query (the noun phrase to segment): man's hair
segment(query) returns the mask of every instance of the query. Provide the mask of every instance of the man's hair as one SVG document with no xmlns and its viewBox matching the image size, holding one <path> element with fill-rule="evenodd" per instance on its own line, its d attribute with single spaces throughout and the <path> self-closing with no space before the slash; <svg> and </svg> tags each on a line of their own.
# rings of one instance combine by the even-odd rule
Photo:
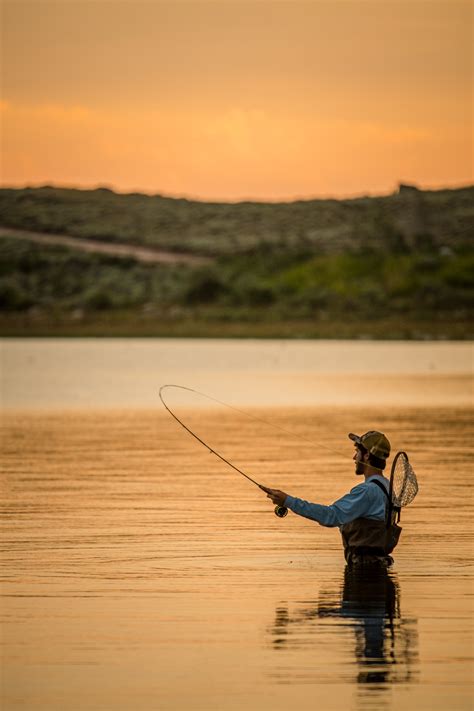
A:
<svg viewBox="0 0 474 711">
<path fill-rule="evenodd" d="M 377 469 L 384 470 L 386 466 L 386 460 L 382 458 L 377 457 L 369 452 L 368 463 Z M 361 454 L 366 454 L 368 451 L 364 446 L 358 443 L 356 446 L 363 453 Z"/>
</svg>

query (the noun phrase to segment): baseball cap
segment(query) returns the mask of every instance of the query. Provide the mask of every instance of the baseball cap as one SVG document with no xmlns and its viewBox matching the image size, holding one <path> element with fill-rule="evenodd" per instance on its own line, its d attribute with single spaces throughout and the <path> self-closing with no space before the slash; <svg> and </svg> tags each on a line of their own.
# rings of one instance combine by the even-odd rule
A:
<svg viewBox="0 0 474 711">
<path fill-rule="evenodd" d="M 365 448 L 368 452 L 376 457 L 386 459 L 389 457 L 391 448 L 390 442 L 384 434 L 378 431 L 369 431 L 360 436 L 353 433 L 348 435 L 351 440 Z"/>
</svg>

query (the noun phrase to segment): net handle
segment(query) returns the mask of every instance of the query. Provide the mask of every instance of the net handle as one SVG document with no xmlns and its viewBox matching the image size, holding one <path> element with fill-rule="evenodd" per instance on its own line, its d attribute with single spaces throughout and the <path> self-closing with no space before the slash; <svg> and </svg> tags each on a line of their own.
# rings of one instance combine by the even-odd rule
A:
<svg viewBox="0 0 474 711">
<path fill-rule="evenodd" d="M 397 463 L 400 458 L 405 458 L 408 464 L 409 460 L 407 453 L 404 451 L 399 451 L 395 456 L 391 466 L 391 472 L 389 488 L 389 500 L 388 513 L 387 524 L 390 525 L 391 524 L 392 514 L 393 511 L 398 508 L 393 506 L 393 484 Z M 398 510 L 398 521 L 400 517 L 400 510 Z"/>
</svg>

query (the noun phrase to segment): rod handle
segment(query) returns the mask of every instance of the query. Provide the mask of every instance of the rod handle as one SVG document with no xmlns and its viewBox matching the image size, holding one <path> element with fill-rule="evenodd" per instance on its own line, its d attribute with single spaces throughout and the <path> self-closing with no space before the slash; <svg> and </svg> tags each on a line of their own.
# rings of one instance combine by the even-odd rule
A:
<svg viewBox="0 0 474 711">
<path fill-rule="evenodd" d="M 275 506 L 274 512 L 276 516 L 281 518 L 285 517 L 288 513 L 288 508 L 287 508 L 283 506 L 277 506 L 279 505 Z"/>
</svg>

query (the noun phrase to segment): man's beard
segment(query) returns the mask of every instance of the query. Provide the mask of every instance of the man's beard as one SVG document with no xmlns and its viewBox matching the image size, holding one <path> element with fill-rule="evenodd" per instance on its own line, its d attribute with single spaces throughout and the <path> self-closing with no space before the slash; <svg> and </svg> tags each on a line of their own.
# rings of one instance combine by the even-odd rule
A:
<svg viewBox="0 0 474 711">
<path fill-rule="evenodd" d="M 363 475 L 365 472 L 365 464 L 362 462 L 356 462 L 355 469 L 355 474 L 358 475 Z"/>
</svg>

